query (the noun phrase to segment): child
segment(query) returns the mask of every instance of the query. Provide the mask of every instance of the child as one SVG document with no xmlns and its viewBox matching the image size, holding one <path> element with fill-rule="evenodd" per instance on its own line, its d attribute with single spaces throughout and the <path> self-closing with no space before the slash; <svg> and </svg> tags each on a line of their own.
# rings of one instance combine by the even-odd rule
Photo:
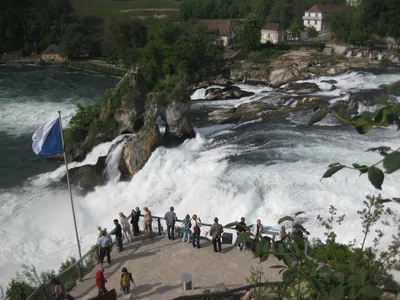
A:
<svg viewBox="0 0 400 300">
<path fill-rule="evenodd" d="M 121 290 L 124 296 L 130 293 L 130 282 L 132 282 L 135 289 L 136 287 L 136 285 L 132 277 L 132 274 L 128 272 L 126 268 L 124 267 L 123 266 L 120 280 Z"/>
</svg>

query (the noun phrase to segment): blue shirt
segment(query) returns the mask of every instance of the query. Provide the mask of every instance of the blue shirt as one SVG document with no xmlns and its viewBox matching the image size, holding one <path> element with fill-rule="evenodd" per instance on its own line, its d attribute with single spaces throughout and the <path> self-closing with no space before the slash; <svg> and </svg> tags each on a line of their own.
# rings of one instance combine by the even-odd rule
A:
<svg viewBox="0 0 400 300">
<path fill-rule="evenodd" d="M 104 248 L 104 247 L 108 247 L 111 246 L 111 241 L 109 237 L 107 236 L 102 236 L 102 237 L 98 239 L 98 242 L 100 246 Z"/>
</svg>

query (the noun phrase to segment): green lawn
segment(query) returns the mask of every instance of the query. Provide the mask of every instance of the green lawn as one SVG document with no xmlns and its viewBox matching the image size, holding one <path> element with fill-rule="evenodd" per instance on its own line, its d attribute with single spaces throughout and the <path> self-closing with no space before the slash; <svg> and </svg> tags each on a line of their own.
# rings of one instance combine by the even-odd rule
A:
<svg viewBox="0 0 400 300">
<path fill-rule="evenodd" d="M 176 11 L 165 12 L 159 11 L 154 12 L 142 11 L 133 11 L 126 13 L 121 13 L 120 10 L 129 10 L 133 9 L 137 10 L 144 9 L 160 9 L 164 8 L 175 9 L 179 9 L 180 4 L 180 0 L 131 0 L 127 1 L 119 0 L 72 0 L 73 6 L 77 13 L 79 15 L 87 17 L 99 17 L 103 19 L 112 15 L 117 14 L 122 17 L 139 16 L 146 16 L 150 14 L 168 14 L 172 13 L 176 15 Z"/>
</svg>

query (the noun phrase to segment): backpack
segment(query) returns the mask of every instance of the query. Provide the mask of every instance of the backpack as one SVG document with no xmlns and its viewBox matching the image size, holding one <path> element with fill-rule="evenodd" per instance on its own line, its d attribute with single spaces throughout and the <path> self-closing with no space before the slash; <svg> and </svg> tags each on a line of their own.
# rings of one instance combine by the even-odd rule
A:
<svg viewBox="0 0 400 300">
<path fill-rule="evenodd" d="M 121 285 L 124 286 L 129 286 L 130 284 L 131 278 L 132 280 L 132 275 L 131 273 L 127 273 L 127 274 L 122 273 L 121 276 Z"/>
<path fill-rule="evenodd" d="M 197 225 L 196 225 L 193 230 L 194 233 L 196 234 L 200 234 L 200 227 Z"/>
</svg>

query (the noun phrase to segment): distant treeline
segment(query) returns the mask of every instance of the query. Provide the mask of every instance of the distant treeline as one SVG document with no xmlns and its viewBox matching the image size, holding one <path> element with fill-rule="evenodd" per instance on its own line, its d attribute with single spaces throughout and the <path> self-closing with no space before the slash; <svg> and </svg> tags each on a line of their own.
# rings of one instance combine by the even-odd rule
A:
<svg viewBox="0 0 400 300">
<path fill-rule="evenodd" d="M 365 45 L 373 43 L 377 38 L 392 37 L 400 39 L 400 0 L 360 0 L 356 6 L 348 5 L 346 1 L 342 0 L 322 0 L 318 1 L 310 0 L 200 0 L 184 0 L 181 5 L 180 10 L 182 20 L 188 20 L 192 18 L 199 19 L 246 19 L 258 20 L 260 25 L 266 22 L 276 22 L 281 24 L 287 29 L 293 26 L 293 22 L 302 28 L 303 24 L 302 18 L 305 11 L 317 3 L 322 4 L 343 4 L 344 8 L 343 13 L 331 14 L 329 22 L 337 40 L 358 45 Z"/>
</svg>

